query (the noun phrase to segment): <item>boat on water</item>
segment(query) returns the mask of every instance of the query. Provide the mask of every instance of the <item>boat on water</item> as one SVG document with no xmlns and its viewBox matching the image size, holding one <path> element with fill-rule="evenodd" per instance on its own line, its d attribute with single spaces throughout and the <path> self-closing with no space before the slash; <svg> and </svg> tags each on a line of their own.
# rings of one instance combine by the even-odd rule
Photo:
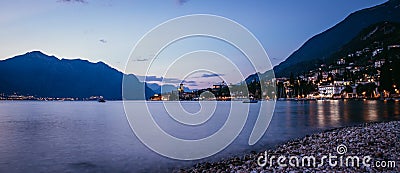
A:
<svg viewBox="0 0 400 173">
<path fill-rule="evenodd" d="M 243 103 L 258 103 L 258 100 L 250 99 L 245 99 L 247 100 L 243 100 Z"/>
<path fill-rule="evenodd" d="M 98 100 L 98 102 L 99 102 L 103 103 L 107 101 L 102 97 L 101 96 Z"/>
</svg>

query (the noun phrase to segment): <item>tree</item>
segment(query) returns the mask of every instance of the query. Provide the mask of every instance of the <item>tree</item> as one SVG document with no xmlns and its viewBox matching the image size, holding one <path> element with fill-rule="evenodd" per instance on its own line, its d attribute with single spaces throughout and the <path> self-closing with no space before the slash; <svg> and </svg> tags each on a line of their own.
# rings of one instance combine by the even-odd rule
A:
<svg viewBox="0 0 400 173">
<path fill-rule="evenodd" d="M 353 92 L 353 88 L 351 86 L 347 85 L 345 87 L 341 92 L 342 94 L 345 93 L 352 93 Z"/>
<path fill-rule="evenodd" d="M 332 84 L 333 86 L 334 81 L 334 77 L 330 72 L 328 75 L 328 83 Z"/>
<path fill-rule="evenodd" d="M 393 77 L 392 70 L 393 70 L 390 63 L 388 62 L 387 62 L 383 64 L 380 77 L 380 84 L 379 88 L 378 88 L 380 92 L 383 92 L 385 90 L 391 92 L 392 92 L 393 88 L 393 84 L 392 75 Z"/>
<path fill-rule="evenodd" d="M 358 95 L 370 98 L 374 97 L 374 92 L 376 88 L 377 87 L 375 83 L 371 82 L 372 83 L 367 83 L 363 85 L 364 84 L 360 84 L 356 87 L 356 91 Z"/>
<path fill-rule="evenodd" d="M 294 85 L 294 76 L 292 72 L 290 74 L 290 80 L 289 78 L 290 85 Z"/>
</svg>

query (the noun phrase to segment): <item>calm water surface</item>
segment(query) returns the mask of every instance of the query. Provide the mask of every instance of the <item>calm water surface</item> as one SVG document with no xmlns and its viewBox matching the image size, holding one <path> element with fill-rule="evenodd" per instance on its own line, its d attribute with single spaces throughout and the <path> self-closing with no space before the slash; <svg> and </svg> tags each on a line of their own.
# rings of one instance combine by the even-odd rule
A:
<svg viewBox="0 0 400 173">
<path fill-rule="evenodd" d="M 258 113 L 257 108 L 258 104 L 251 104 L 251 111 L 244 129 L 235 141 L 227 148 L 221 152 L 209 158 L 195 161 L 178 161 L 163 157 L 146 148 L 135 136 L 130 128 L 124 113 L 122 102 L 108 102 L 104 103 L 90 102 L 40 102 L 18 101 L 0 101 L 0 172 L 150 172 L 166 172 L 178 168 L 190 166 L 198 162 L 218 160 L 225 157 L 239 155 L 253 150 L 258 152 L 289 140 L 328 129 L 368 122 L 400 120 L 400 104 L 396 102 L 366 101 L 337 101 L 315 102 L 277 102 L 275 112 L 267 132 L 255 146 L 248 146 L 247 142 Z M 151 102 L 149 106 L 153 109 L 156 120 L 160 126 L 174 136 L 182 138 L 193 139 L 204 137 L 217 131 L 222 125 L 226 119 L 226 112 L 230 107 L 229 102 L 219 102 L 214 116 L 202 126 L 182 130 L 183 126 L 173 121 L 162 108 L 162 102 Z M 188 112 L 199 109 L 199 105 L 195 102 L 186 102 L 182 104 Z"/>
</svg>

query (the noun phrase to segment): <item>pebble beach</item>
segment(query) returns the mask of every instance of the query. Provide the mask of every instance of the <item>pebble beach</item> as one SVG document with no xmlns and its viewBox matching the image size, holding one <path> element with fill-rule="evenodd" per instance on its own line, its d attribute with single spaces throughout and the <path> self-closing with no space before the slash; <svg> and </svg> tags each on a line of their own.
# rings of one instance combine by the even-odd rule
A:
<svg viewBox="0 0 400 173">
<path fill-rule="evenodd" d="M 259 173 L 268 172 L 400 172 L 400 121 L 390 121 L 392 122 L 366 123 L 356 126 L 333 129 L 319 133 L 305 136 L 304 138 L 292 140 L 281 145 L 277 146 L 270 150 L 257 152 L 252 152 L 239 157 L 228 158 L 215 162 L 208 162 L 196 164 L 192 167 L 175 171 L 174 172 L 214 172 L 218 173 L 245 172 Z M 306 158 L 304 163 L 297 163 L 307 156 L 312 156 L 316 158 L 315 164 L 309 164 Z M 328 163 L 328 159 L 322 157 L 331 156 L 335 157 L 336 165 L 332 165 L 332 162 Z M 276 159 L 280 156 L 285 157 L 287 160 L 281 160 L 281 166 Z M 361 160 L 353 160 L 356 157 Z"/>
</svg>

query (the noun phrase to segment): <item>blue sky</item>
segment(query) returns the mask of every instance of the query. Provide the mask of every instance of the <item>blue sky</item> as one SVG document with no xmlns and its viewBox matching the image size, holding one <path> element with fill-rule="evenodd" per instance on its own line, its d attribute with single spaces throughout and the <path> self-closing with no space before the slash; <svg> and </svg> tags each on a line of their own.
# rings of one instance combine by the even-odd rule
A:
<svg viewBox="0 0 400 173">
<path fill-rule="evenodd" d="M 144 34 L 157 25 L 167 20 L 184 15 L 195 14 L 210 14 L 222 16 L 236 21 L 251 31 L 259 40 L 264 47 L 274 66 L 286 58 L 309 38 L 335 25 L 351 13 L 361 9 L 377 5 L 386 1 L 384 0 L 336 0 L 332 1 L 312 0 L 286 1 L 258 0 L 161 0 L 144 0 L 140 1 L 132 0 L 38 0 L 31 1 L 21 0 L 1 0 L 0 6 L 0 59 L 4 59 L 34 50 L 38 50 L 62 58 L 82 58 L 93 62 L 102 61 L 123 72 L 125 64 L 134 45 Z"/>
</svg>

